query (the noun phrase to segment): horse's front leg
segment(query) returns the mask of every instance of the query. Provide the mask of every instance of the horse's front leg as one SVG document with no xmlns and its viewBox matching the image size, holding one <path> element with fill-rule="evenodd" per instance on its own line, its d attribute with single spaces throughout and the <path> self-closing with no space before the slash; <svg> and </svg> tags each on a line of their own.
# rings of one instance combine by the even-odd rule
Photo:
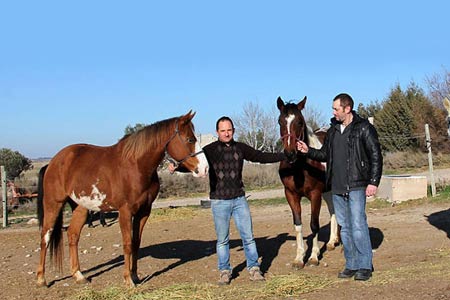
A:
<svg viewBox="0 0 450 300">
<path fill-rule="evenodd" d="M 301 208 L 301 204 L 300 202 L 301 198 L 299 194 L 290 190 L 287 188 L 285 188 L 285 195 L 292 212 L 295 232 L 296 238 L 296 256 L 291 266 L 295 269 L 302 269 L 304 266 L 304 259 L 306 251 L 302 231 Z"/>
<path fill-rule="evenodd" d="M 71 272 L 71 276 L 76 280 L 76 283 L 87 283 L 88 281 L 81 272 L 80 269 L 79 259 L 78 252 L 78 245 L 81 231 L 87 219 L 88 215 L 88 210 L 82 206 L 78 206 L 73 210 L 72 216 L 69 227 L 67 233 L 68 237 L 69 251 Z"/>
<path fill-rule="evenodd" d="M 142 205 L 135 217 L 133 219 L 133 227 L 132 254 L 131 277 L 134 282 L 139 282 L 137 271 L 138 252 L 139 252 L 144 227 L 150 215 L 153 201 L 155 200 L 158 194 L 160 189 L 160 185 L 158 176 L 156 172 L 152 174 L 150 187 L 148 191 L 148 195 L 146 196 L 146 200 L 144 205 Z"/>
<path fill-rule="evenodd" d="M 119 222 L 122 234 L 123 249 L 124 263 L 124 269 L 123 274 L 125 286 L 132 287 L 136 286 L 130 274 L 131 266 L 132 242 L 132 235 L 131 231 L 132 227 L 132 217 L 131 213 L 125 204 L 122 209 L 119 210 Z"/>
<path fill-rule="evenodd" d="M 319 218 L 321 206 L 321 193 L 311 193 L 310 197 L 311 205 L 311 220 L 310 225 L 312 233 L 312 246 L 311 255 L 308 261 L 308 264 L 313 265 L 318 265 L 319 261 L 320 249 L 318 241 L 318 237 L 320 226 Z"/>
<path fill-rule="evenodd" d="M 132 241 L 131 270 L 131 277 L 134 282 L 139 282 L 139 278 L 137 272 L 137 267 L 138 255 L 140 247 L 142 237 L 142 233 L 151 211 L 151 206 L 144 209 L 141 214 L 136 215 L 133 219 L 133 237 Z"/>
<path fill-rule="evenodd" d="M 328 209 L 330 216 L 330 236 L 329 240 L 327 244 L 327 250 L 330 251 L 334 250 L 337 245 L 339 245 L 340 242 L 338 230 L 338 226 L 334 210 L 334 206 L 332 201 L 331 192 L 327 192 L 322 194 L 323 199 L 326 201 Z"/>
</svg>

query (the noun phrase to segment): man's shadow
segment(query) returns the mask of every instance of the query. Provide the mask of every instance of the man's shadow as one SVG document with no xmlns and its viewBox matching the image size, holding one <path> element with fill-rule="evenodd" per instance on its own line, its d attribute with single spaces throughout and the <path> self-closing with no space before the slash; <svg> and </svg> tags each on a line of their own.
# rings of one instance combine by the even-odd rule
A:
<svg viewBox="0 0 450 300">
<path fill-rule="evenodd" d="M 433 213 L 427 216 L 425 215 L 426 218 L 429 223 L 438 229 L 443 231 L 447 233 L 447 238 L 450 238 L 450 209 L 446 209 L 448 210 L 445 210 Z"/>
</svg>

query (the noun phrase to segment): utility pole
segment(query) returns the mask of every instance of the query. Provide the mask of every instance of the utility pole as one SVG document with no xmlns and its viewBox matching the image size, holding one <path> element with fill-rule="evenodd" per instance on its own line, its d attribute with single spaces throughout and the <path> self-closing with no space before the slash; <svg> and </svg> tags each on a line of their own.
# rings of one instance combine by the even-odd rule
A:
<svg viewBox="0 0 450 300">
<path fill-rule="evenodd" d="M 436 189 L 434 176 L 433 165 L 432 155 L 431 146 L 431 141 L 429 129 L 429 125 L 425 123 L 426 146 L 426 147 L 428 151 L 428 161 L 429 165 L 430 179 L 431 187 L 432 197 L 435 197 L 436 195 Z"/>
<path fill-rule="evenodd" d="M 0 168 L 2 186 L 2 190 L 3 208 L 3 228 L 6 228 L 8 225 L 8 216 L 7 197 L 7 190 L 6 173 L 5 168 L 6 167 L 2 166 Z"/>
</svg>

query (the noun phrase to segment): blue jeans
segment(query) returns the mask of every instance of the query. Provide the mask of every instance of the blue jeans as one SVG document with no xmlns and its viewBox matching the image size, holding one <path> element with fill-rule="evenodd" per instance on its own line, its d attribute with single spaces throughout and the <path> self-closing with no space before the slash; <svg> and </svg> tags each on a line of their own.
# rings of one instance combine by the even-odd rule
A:
<svg viewBox="0 0 450 300">
<path fill-rule="evenodd" d="M 252 221 L 248 204 L 246 198 L 243 196 L 232 199 L 222 200 L 211 199 L 211 205 L 217 238 L 216 250 L 218 257 L 218 268 L 220 271 L 225 270 L 231 270 L 229 244 L 229 230 L 231 217 L 233 217 L 236 226 L 242 239 L 244 251 L 246 257 L 247 269 L 249 269 L 255 266 L 259 266 L 258 259 L 259 256 L 257 250 L 255 241 L 253 236 Z"/>
<path fill-rule="evenodd" d="M 362 190 L 350 191 L 347 198 L 339 194 L 334 194 L 332 195 L 335 212 L 338 224 L 341 226 L 341 238 L 344 248 L 344 254 L 346 261 L 346 268 L 351 270 L 366 269 L 372 269 L 372 258 L 373 256 L 366 214 L 365 212 L 366 200 L 365 189 Z"/>
</svg>

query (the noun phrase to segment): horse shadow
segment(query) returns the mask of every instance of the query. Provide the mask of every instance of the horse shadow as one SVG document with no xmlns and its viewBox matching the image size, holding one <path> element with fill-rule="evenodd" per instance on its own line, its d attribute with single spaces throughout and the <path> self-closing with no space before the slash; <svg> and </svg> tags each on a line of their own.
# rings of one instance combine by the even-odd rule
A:
<svg viewBox="0 0 450 300">
<path fill-rule="evenodd" d="M 146 246 L 139 250 L 139 259 L 147 257 L 151 257 L 159 259 L 174 259 L 177 260 L 161 269 L 142 277 L 138 283 L 142 284 L 156 277 L 182 265 L 189 262 L 199 260 L 210 256 L 216 254 L 216 240 L 180 240 Z M 281 246 L 288 241 L 294 241 L 297 239 L 288 233 L 281 233 L 274 237 L 260 237 L 255 239 L 259 255 L 261 256 L 261 271 L 265 274 L 270 268 L 274 260 L 279 254 Z M 123 255 L 120 255 L 110 260 L 83 271 L 84 274 L 90 274 L 85 278 L 89 281 L 124 264 L 124 259 Z M 323 259 L 323 254 L 327 251 L 325 243 L 327 242 L 329 237 L 330 225 L 322 226 L 319 232 L 319 240 L 325 244 L 321 249 L 319 259 Z M 371 239 L 373 249 L 377 249 L 381 244 L 383 240 L 383 233 L 377 228 L 369 228 Z M 239 264 L 233 267 L 232 278 L 237 278 L 242 271 L 246 269 L 246 261 L 244 260 Z M 238 247 L 237 251 L 243 251 L 241 238 L 229 240 L 230 250 Z M 312 235 L 310 235 L 306 238 L 308 245 L 308 252 L 306 257 L 309 257 L 311 249 Z M 49 283 L 49 287 L 57 282 L 65 280 L 72 276 L 66 276 L 57 279 Z"/>
<path fill-rule="evenodd" d="M 431 214 L 427 216 L 425 214 L 425 216 L 427 220 L 430 224 L 438 229 L 443 231 L 447 233 L 447 238 L 450 238 L 450 209 L 446 209 L 448 210 L 439 211 Z"/>
<path fill-rule="evenodd" d="M 139 250 L 139 259 L 150 256 L 159 259 L 175 259 L 176 261 L 157 271 L 142 278 L 138 283 L 141 284 L 182 265 L 186 263 L 201 259 L 216 254 L 216 240 L 202 241 L 204 240 L 182 240 L 157 244 L 144 247 Z M 259 254 L 262 258 L 261 269 L 264 272 L 268 270 L 272 264 L 273 260 L 277 257 L 280 247 L 289 239 L 293 240 L 296 238 L 288 236 L 288 233 L 283 233 L 273 237 L 261 237 L 255 239 Z M 99 276 L 116 268 L 118 268 L 124 264 L 124 259 L 123 255 L 119 255 L 110 260 L 83 271 L 84 274 L 91 274 L 86 277 L 89 282 Z M 238 248 L 237 251 L 243 251 L 242 242 L 240 238 L 234 239 L 229 242 L 230 249 Z M 233 278 L 238 277 L 240 272 L 246 268 L 245 260 L 233 268 Z M 49 287 L 57 282 L 70 278 L 72 276 L 66 276 L 50 282 Z"/>
</svg>

